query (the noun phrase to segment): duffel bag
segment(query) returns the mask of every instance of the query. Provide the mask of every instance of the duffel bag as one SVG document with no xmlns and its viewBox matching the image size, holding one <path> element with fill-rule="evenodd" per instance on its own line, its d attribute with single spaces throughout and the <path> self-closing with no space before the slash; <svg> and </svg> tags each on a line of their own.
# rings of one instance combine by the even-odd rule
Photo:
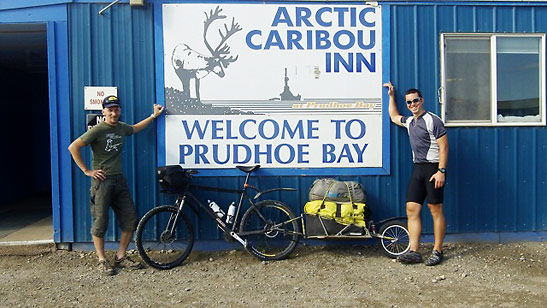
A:
<svg viewBox="0 0 547 308">
<path fill-rule="evenodd" d="M 309 201 L 321 200 L 325 199 L 331 201 L 335 201 L 336 197 L 335 194 L 336 188 L 333 189 L 332 185 L 333 187 L 336 183 L 338 187 L 339 185 L 338 180 L 331 178 L 323 178 L 319 179 L 315 179 L 309 190 Z M 331 195 L 328 193 L 331 192 Z M 345 185 L 344 188 L 345 190 Z"/>
<path fill-rule="evenodd" d="M 353 202 L 358 203 L 366 203 L 366 192 L 362 185 L 358 182 L 354 181 L 347 181 L 343 182 L 347 185 L 348 191 L 348 198 L 350 198 Z"/>
<path fill-rule="evenodd" d="M 331 178 L 322 178 L 320 179 L 316 179 L 312 184 L 309 191 L 309 200 L 313 201 L 316 200 L 323 200 L 339 202 L 348 202 L 353 199 L 353 202 L 366 203 L 366 193 L 362 186 L 359 182 L 351 181 L 341 181 Z"/>
</svg>

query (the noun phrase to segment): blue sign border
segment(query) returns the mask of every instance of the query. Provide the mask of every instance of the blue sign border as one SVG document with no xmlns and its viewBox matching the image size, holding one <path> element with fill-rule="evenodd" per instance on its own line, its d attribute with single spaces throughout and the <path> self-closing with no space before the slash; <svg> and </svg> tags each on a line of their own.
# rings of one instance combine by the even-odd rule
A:
<svg viewBox="0 0 547 308">
<path fill-rule="evenodd" d="M 258 171 L 256 175 L 271 176 L 329 176 L 350 175 L 354 176 L 359 175 L 390 175 L 390 120 L 387 104 L 382 104 L 382 167 L 344 168 L 263 168 Z M 154 2 L 154 19 L 155 51 L 156 91 L 156 101 L 160 104 L 165 105 L 164 57 L 163 40 L 163 3 L 208 3 L 207 1 L 197 2 L 186 2 L 166 1 L 166 2 Z M 390 31 L 385 31 L 390 28 L 390 5 L 381 5 L 382 19 L 382 77 L 383 81 L 390 81 Z M 165 117 L 160 117 L 158 120 L 157 141 L 158 139 L 157 154 L 157 161 L 159 166 L 165 165 L 165 157 L 166 153 L 165 144 Z M 198 169 L 201 176 L 241 176 L 241 172 L 235 169 L 211 169 Z M 350 4 L 355 5 L 355 2 L 337 2 L 335 3 L 325 3 L 325 5 L 340 4 Z M 387 94 L 383 92 L 382 97 L 382 102 L 388 101 Z M 284 4 L 298 4 L 301 2 L 281 2 Z M 232 2 L 235 3 L 243 3 L 254 4 L 248 2 Z M 276 2 L 267 2 L 274 4 Z"/>
</svg>

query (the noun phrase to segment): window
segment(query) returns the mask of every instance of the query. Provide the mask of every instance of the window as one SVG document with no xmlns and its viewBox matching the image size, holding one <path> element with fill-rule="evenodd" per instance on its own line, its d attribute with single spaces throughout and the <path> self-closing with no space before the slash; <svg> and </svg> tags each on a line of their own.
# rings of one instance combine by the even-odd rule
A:
<svg viewBox="0 0 547 308">
<path fill-rule="evenodd" d="M 545 106 L 545 41 L 545 35 L 534 34 L 441 34 L 441 51 L 442 83 L 441 97 L 443 118 L 447 126 L 507 126 L 546 125 Z"/>
</svg>

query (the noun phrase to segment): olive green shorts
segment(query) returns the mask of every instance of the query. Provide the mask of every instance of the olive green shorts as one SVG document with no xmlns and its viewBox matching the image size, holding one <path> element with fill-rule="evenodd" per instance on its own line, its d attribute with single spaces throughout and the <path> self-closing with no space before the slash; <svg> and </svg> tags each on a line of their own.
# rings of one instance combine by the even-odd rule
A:
<svg viewBox="0 0 547 308">
<path fill-rule="evenodd" d="M 109 208 L 112 208 L 119 223 L 122 231 L 135 231 L 137 222 L 137 215 L 133 201 L 126 182 L 125 178 L 121 175 L 110 175 L 103 181 L 92 179 L 90 194 L 90 203 L 91 213 L 93 221 L 91 229 L 91 234 L 100 238 L 104 237 L 108 226 L 109 214 Z"/>
</svg>

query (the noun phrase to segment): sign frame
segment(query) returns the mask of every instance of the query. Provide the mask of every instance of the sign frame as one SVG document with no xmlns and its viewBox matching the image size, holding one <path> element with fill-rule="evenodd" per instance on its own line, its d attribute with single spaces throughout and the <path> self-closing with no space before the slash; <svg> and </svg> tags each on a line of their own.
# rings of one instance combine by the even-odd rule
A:
<svg viewBox="0 0 547 308">
<path fill-rule="evenodd" d="M 270 176 L 334 176 L 347 175 L 351 176 L 366 175 L 390 175 L 390 121 L 387 102 L 388 98 L 386 91 L 381 91 L 381 107 L 382 111 L 381 120 L 382 135 L 381 140 L 382 146 L 381 167 L 354 167 L 332 168 L 262 168 L 258 170 L 257 175 Z M 165 83 L 164 44 L 163 13 L 164 3 L 160 2 L 154 3 L 155 42 L 156 89 L 156 101 L 165 106 Z M 381 51 L 382 59 L 381 63 L 382 69 L 382 83 L 390 80 L 390 5 L 379 5 L 381 11 L 382 39 Z M 157 138 L 158 142 L 157 153 L 157 161 L 158 165 L 165 165 L 166 161 L 166 118 L 161 116 L 158 120 L 158 125 Z M 235 168 L 227 169 L 204 169 L 196 168 L 200 171 L 199 175 L 204 176 L 242 176 L 241 172 Z M 298 2 L 285 2 L 282 4 L 291 5 L 306 5 Z M 324 6 L 333 6 L 340 5 L 343 3 L 329 3 Z M 249 6 L 260 5 L 271 5 L 267 4 L 244 3 Z M 171 4 L 175 2 L 167 2 Z"/>
</svg>

